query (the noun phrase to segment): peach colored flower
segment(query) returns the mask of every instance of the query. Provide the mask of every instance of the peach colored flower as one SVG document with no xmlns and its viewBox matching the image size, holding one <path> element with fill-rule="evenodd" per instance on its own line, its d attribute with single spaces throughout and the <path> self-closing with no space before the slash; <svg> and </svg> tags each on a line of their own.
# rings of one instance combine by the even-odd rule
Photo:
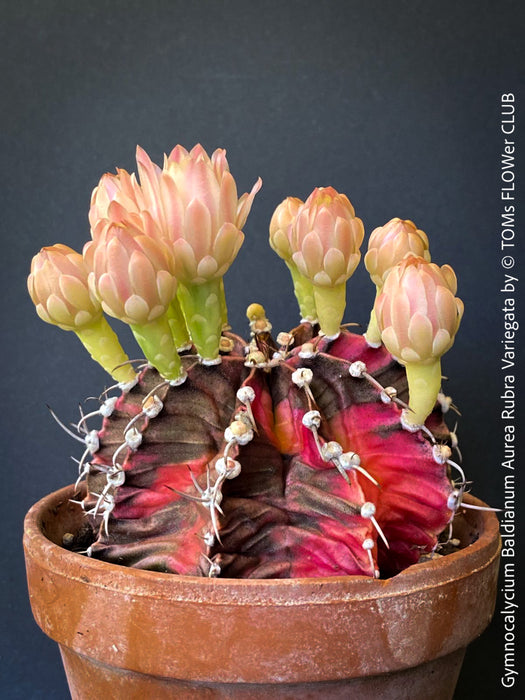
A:
<svg viewBox="0 0 525 700">
<path fill-rule="evenodd" d="M 420 257 L 409 256 L 393 268 L 387 276 L 383 286 L 383 291 L 376 300 L 375 311 L 383 342 L 389 351 L 397 358 L 408 363 L 423 363 L 432 362 L 443 355 L 452 345 L 463 314 L 463 302 L 455 296 L 457 289 L 457 280 L 453 270 L 448 264 L 440 267 Z"/>
<path fill-rule="evenodd" d="M 292 229 L 291 238 L 292 258 L 300 273 L 309 279 L 315 286 L 330 287 L 342 284 L 352 275 L 360 260 L 360 248 L 364 235 L 363 222 L 355 216 L 354 208 L 344 194 L 339 194 L 333 187 L 315 189 L 298 211 Z"/>
<path fill-rule="evenodd" d="M 219 148 L 210 157 L 199 143 L 189 152 L 179 144 L 165 159 L 162 169 L 153 163 L 143 149 L 137 146 L 137 162 L 140 186 L 134 176 L 120 169 L 116 175 L 105 175 L 93 193 L 89 219 L 95 237 L 108 220 L 123 225 L 130 225 L 153 237 L 170 241 L 174 248 L 177 277 L 186 284 L 198 284 L 208 280 L 222 277 L 234 259 L 242 243 L 244 236 L 241 230 L 247 218 L 254 198 L 262 184 L 259 178 L 251 191 L 238 198 L 236 184 L 230 172 L 225 151 Z"/>
<path fill-rule="evenodd" d="M 430 262 L 429 244 L 428 239 L 424 231 L 418 229 L 412 221 L 396 218 L 392 219 L 383 226 L 374 229 L 369 240 L 368 251 L 364 258 L 364 262 L 373 282 L 380 288 L 389 270 L 409 254 L 421 257 Z"/>
<path fill-rule="evenodd" d="M 167 245 L 130 228 L 122 228 L 116 225 L 110 224 L 100 231 L 95 240 L 85 244 L 83 255 L 89 272 L 89 283 L 91 291 L 100 299 L 104 312 L 129 324 L 140 326 L 147 324 L 165 313 L 176 294 L 176 284 L 173 257 Z"/>
<path fill-rule="evenodd" d="M 272 216 L 269 229 L 270 233 L 270 244 L 273 250 L 283 259 L 287 262 L 291 262 L 293 253 L 291 242 L 292 228 L 299 209 L 304 203 L 301 199 L 294 197 L 287 197 L 278 206 L 275 210 Z"/>
<path fill-rule="evenodd" d="M 125 170 L 117 168 L 117 174 L 106 173 L 102 176 L 97 187 L 93 190 L 89 214 L 92 235 L 93 239 L 111 222 L 120 224 L 127 223 L 140 230 L 146 230 L 146 225 L 142 213 L 145 209 L 144 196 L 134 173 L 130 174 Z"/>
<path fill-rule="evenodd" d="M 88 270 L 81 255 L 64 244 L 56 244 L 42 249 L 33 259 L 28 280 L 28 289 L 38 314 L 44 321 L 56 325 L 65 330 L 74 331 L 92 357 L 97 362 L 117 381 L 126 384 L 135 380 L 135 373 L 115 334 L 104 317 L 100 303 L 95 297 L 89 287 Z"/>
<path fill-rule="evenodd" d="M 81 254 L 62 243 L 40 249 L 39 253 L 33 257 L 30 274 L 28 278 L 28 290 L 37 312 L 42 320 L 68 330 L 73 330 L 85 327 L 102 316 L 102 310 L 100 304 L 90 291 L 88 284 L 88 273 Z"/>
</svg>

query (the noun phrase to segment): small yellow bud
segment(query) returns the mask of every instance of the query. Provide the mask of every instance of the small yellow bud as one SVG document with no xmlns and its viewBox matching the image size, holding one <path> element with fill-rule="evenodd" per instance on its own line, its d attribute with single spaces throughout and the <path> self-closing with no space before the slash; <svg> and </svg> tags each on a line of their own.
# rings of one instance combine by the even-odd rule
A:
<svg viewBox="0 0 525 700">
<path fill-rule="evenodd" d="M 266 318 L 266 313 L 264 308 L 261 304 L 255 303 L 251 303 L 248 307 L 246 311 L 246 315 L 249 321 L 254 321 Z"/>
</svg>

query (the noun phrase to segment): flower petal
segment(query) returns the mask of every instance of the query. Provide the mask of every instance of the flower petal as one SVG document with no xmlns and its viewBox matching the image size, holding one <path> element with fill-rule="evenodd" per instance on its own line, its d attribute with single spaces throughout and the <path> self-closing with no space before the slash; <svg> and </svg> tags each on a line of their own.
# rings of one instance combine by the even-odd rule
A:
<svg viewBox="0 0 525 700">
<path fill-rule="evenodd" d="M 110 274 L 104 273 L 99 278 L 96 285 L 98 295 L 101 301 L 103 307 L 106 312 L 113 317 L 121 319 L 125 315 L 124 308 L 125 297 L 121 298 L 118 287 L 113 278 Z"/>
<path fill-rule="evenodd" d="M 204 203 L 197 199 L 193 199 L 187 207 L 185 212 L 184 225 L 184 238 L 193 248 L 196 260 L 200 260 L 211 252 L 212 238 L 212 224 L 210 212 Z"/>
<path fill-rule="evenodd" d="M 429 318 L 420 312 L 416 312 L 410 320 L 408 328 L 408 337 L 410 345 L 418 354 L 421 359 L 425 360 L 432 358 L 432 348 L 434 337 L 432 324 Z"/>
<path fill-rule="evenodd" d="M 178 238 L 174 244 L 174 254 L 176 270 L 176 276 L 178 280 L 189 284 L 197 275 L 197 263 L 193 249 L 189 243 L 184 238 Z"/>
<path fill-rule="evenodd" d="M 304 237 L 302 244 L 301 249 L 308 272 L 308 276 L 311 280 L 316 273 L 322 270 L 324 255 L 324 248 L 319 235 L 314 230 Z"/>
<path fill-rule="evenodd" d="M 231 223 L 236 223 L 237 195 L 237 189 L 235 181 L 231 174 L 225 171 L 220 182 L 219 215 L 219 219 L 218 224 L 221 225 L 226 222 Z"/>
<path fill-rule="evenodd" d="M 255 196 L 262 186 L 262 179 L 259 177 L 249 193 L 245 193 L 240 197 L 237 208 L 236 224 L 239 229 L 243 228 L 251 209 Z"/>
<path fill-rule="evenodd" d="M 62 294 L 64 301 L 68 303 L 76 309 L 88 311 L 93 308 L 93 300 L 89 292 L 86 282 L 80 280 L 76 277 L 72 275 L 61 275 L 58 281 L 60 290 Z"/>
<path fill-rule="evenodd" d="M 218 265 L 216 259 L 211 256 L 206 256 L 200 260 L 197 266 L 197 275 L 204 280 L 212 279 L 216 273 L 218 269 Z"/>
<path fill-rule="evenodd" d="M 432 352 L 435 357 L 441 357 L 450 347 L 452 345 L 453 339 L 447 330 L 440 328 L 435 335 L 433 342 L 432 348 Z"/>
<path fill-rule="evenodd" d="M 244 240 L 244 234 L 233 224 L 225 223 L 221 228 L 217 234 L 213 246 L 213 256 L 217 261 L 219 267 L 226 265 L 229 267 L 235 258 Z"/>
<path fill-rule="evenodd" d="M 139 146 L 137 146 L 136 153 L 136 158 L 140 181 L 141 189 L 143 193 L 146 208 L 152 212 L 154 216 L 158 216 L 162 214 L 160 199 L 160 193 L 159 182 L 161 171 L 159 167 L 153 163 L 146 152 Z"/>
<path fill-rule="evenodd" d="M 51 294 L 47 300 L 46 309 L 51 319 L 56 323 L 66 325 L 73 326 L 74 322 L 74 315 L 72 315 L 71 311 L 62 298 L 55 294 Z"/>
<path fill-rule="evenodd" d="M 346 273 L 346 260 L 341 250 L 334 248 L 330 248 L 326 253 L 323 260 L 323 269 L 332 281 L 334 285 L 338 279 Z"/>
<path fill-rule="evenodd" d="M 399 358 L 401 355 L 402 347 L 397 336 L 393 327 L 389 326 L 382 330 L 381 337 L 383 342 L 385 346 L 392 355 Z"/>
<path fill-rule="evenodd" d="M 167 271 L 161 270 L 156 273 L 156 283 L 157 293 L 160 304 L 167 308 L 171 303 L 175 297 L 177 288 L 177 283 L 175 277 Z"/>
<path fill-rule="evenodd" d="M 130 285 L 134 293 L 146 300 L 147 304 L 151 307 L 157 303 L 156 273 L 150 260 L 141 252 L 134 250 L 131 255 L 128 266 L 128 270 Z"/>
<path fill-rule="evenodd" d="M 125 317 L 127 317 L 129 323 L 137 325 L 145 325 L 149 320 L 150 308 L 147 302 L 141 297 L 139 295 L 133 294 L 125 301 L 124 307 Z"/>
</svg>

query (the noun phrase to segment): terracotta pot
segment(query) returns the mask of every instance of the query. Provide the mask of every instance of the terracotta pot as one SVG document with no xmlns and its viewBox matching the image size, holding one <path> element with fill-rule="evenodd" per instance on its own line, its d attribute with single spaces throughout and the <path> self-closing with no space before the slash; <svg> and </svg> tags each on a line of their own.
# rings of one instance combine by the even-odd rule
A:
<svg viewBox="0 0 525 700">
<path fill-rule="evenodd" d="M 30 597 L 35 619 L 44 632 L 59 643 L 73 698 L 201 698 L 353 698 L 366 699 L 452 698 L 466 646 L 486 628 L 494 612 L 500 544 L 498 523 L 494 513 L 470 510 L 456 520 L 455 535 L 470 546 L 447 556 L 411 567 L 392 579 L 378 581 L 362 577 L 286 580 L 240 580 L 187 577 L 137 570 L 97 561 L 61 548 L 63 534 L 77 531 L 83 522 L 80 509 L 68 501 L 74 491 L 69 486 L 39 501 L 26 516 L 24 541 Z"/>
</svg>

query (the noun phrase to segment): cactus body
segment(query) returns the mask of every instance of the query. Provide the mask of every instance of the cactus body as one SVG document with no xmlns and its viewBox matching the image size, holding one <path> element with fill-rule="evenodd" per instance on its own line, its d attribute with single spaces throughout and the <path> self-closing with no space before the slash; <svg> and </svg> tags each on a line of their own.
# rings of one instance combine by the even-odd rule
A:
<svg viewBox="0 0 525 700">
<path fill-rule="evenodd" d="M 350 575 L 393 575 L 435 548 L 437 539 L 453 515 L 447 503 L 452 491 L 446 464 L 435 461 L 432 442 L 424 433 L 404 430 L 400 422 L 401 408 L 395 402 L 385 402 L 378 387 L 365 378 L 350 375 L 350 364 L 363 361 L 370 377 L 383 386 L 394 387 L 402 400 L 408 392 L 405 371 L 383 347 L 371 348 L 362 337 L 343 330 L 335 342 L 315 335 L 315 328 L 306 322 L 292 332 L 296 342 L 284 358 L 271 360 L 271 343 L 254 337 L 267 362 L 251 368 L 245 360 L 243 340 L 230 334 L 234 349 L 212 368 L 196 363 L 193 356 L 181 358 L 189 377 L 182 386 L 170 386 L 152 369 L 144 369 L 136 386 L 118 399 L 114 413 L 105 419 L 99 435 L 101 447 L 91 460 L 85 509 L 91 512 L 97 536 L 90 549 L 90 555 L 115 563 L 185 575 L 268 578 Z M 356 452 L 358 468 L 341 469 L 342 462 L 323 451 L 335 448 L 347 455 Z M 446 438 L 447 430 L 440 413 L 434 412 L 431 425 L 439 440 Z M 291 377 L 300 368 L 312 371 L 309 387 L 297 385 Z M 122 440 L 131 423 L 141 437 L 140 445 L 131 447 Z M 157 416 L 149 417 L 144 413 L 153 392 L 163 405 Z M 256 423 L 249 440 L 232 438 L 232 429 L 250 428 L 251 416 Z M 223 467 L 239 463 L 241 472 L 233 478 L 225 477 Z M 254 397 L 249 406 L 237 397 L 241 387 Z M 309 428 L 307 418 L 319 414 L 319 428 Z M 108 474 L 121 473 L 121 479 L 110 483 Z"/>
</svg>

